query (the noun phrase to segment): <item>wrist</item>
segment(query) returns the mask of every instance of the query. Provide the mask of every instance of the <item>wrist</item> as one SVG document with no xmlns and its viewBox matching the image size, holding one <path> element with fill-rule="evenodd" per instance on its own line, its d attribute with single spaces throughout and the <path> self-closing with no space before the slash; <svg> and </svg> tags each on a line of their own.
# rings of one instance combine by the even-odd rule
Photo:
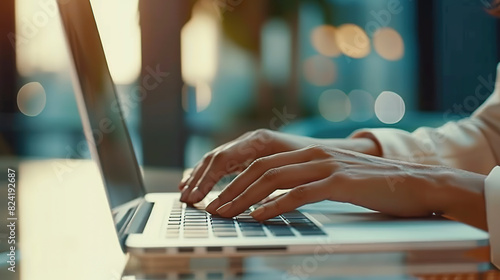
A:
<svg viewBox="0 0 500 280">
<path fill-rule="evenodd" d="M 451 169 L 446 167 L 442 167 L 437 176 L 434 177 L 435 183 L 434 192 L 429 195 L 434 197 L 430 199 L 433 211 L 442 213 L 446 217 L 463 222 L 481 229 L 486 229 L 486 217 L 484 193 L 484 184 L 486 177 L 485 175 L 473 173 L 461 170 Z"/>
</svg>

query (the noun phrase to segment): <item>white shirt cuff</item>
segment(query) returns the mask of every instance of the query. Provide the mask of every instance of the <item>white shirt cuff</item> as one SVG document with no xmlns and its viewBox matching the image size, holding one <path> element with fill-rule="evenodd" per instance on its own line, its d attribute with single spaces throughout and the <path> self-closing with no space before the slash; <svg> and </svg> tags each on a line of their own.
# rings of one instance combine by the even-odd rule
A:
<svg viewBox="0 0 500 280">
<path fill-rule="evenodd" d="M 485 181 L 485 197 L 487 216 L 488 229 L 490 238 L 491 258 L 491 263 L 500 269 L 500 166 L 496 166 L 490 173 Z"/>
</svg>

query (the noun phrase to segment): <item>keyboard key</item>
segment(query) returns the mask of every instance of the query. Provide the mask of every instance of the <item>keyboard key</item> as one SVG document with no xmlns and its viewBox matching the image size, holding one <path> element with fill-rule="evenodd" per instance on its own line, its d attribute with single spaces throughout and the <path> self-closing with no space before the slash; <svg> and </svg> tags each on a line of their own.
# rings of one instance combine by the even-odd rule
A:
<svg viewBox="0 0 500 280">
<path fill-rule="evenodd" d="M 285 221 L 281 220 L 277 221 L 271 221 L 267 220 L 262 223 L 265 225 L 272 225 L 285 226 L 287 225 Z"/>
<path fill-rule="evenodd" d="M 277 237 L 288 237 L 295 236 L 295 234 L 290 230 L 280 230 L 278 231 L 271 231 L 272 235 L 276 236 Z"/>
<path fill-rule="evenodd" d="M 224 220 L 215 219 L 211 219 L 212 224 L 213 223 L 222 224 L 229 224 L 234 223 L 234 220 L 230 219 Z"/>
<path fill-rule="evenodd" d="M 235 232 L 236 234 L 236 228 L 213 228 L 213 232 Z"/>
<path fill-rule="evenodd" d="M 264 231 L 262 230 L 260 231 L 242 231 L 243 236 L 248 237 L 265 237 L 266 235 Z"/>
<path fill-rule="evenodd" d="M 204 219 L 185 219 L 184 222 L 187 223 L 201 223 L 208 224 L 208 220 Z"/>
<path fill-rule="evenodd" d="M 237 232 L 214 232 L 214 236 L 219 237 L 238 237 Z"/>
<path fill-rule="evenodd" d="M 232 224 L 212 224 L 212 227 L 215 228 L 234 228 L 236 227 L 234 223 Z"/>
<path fill-rule="evenodd" d="M 184 227 L 184 229 L 197 229 L 199 230 L 204 229 L 208 229 L 208 225 L 200 224 L 185 224 Z"/>
<path fill-rule="evenodd" d="M 167 226 L 167 230 L 179 230 L 180 228 L 181 227 L 177 225 L 173 225 L 171 226 Z"/>
<path fill-rule="evenodd" d="M 185 233 L 184 236 L 186 238 L 208 238 L 208 233 L 195 234 L 189 233 Z"/>
</svg>

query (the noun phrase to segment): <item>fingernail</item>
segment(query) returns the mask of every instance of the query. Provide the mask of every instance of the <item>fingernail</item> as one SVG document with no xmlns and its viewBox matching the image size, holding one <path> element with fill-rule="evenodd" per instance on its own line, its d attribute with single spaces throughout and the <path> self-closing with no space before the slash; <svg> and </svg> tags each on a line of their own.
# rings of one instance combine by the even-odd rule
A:
<svg viewBox="0 0 500 280">
<path fill-rule="evenodd" d="M 232 205 L 232 201 L 230 202 L 225 204 L 216 210 L 216 212 L 222 215 L 230 210 L 230 209 Z"/>
<path fill-rule="evenodd" d="M 260 207 L 258 208 L 249 214 L 254 218 L 257 219 L 264 214 L 264 209 L 265 211 L 264 207 Z"/>
<path fill-rule="evenodd" d="M 217 209 L 220 205 L 220 200 L 217 196 L 217 198 L 213 200 L 213 201 L 209 203 L 205 209 L 207 211 L 213 214 Z"/>
<path fill-rule="evenodd" d="M 199 202 L 204 196 L 202 192 L 198 189 L 195 189 L 190 195 L 188 198 L 189 201 L 194 202 Z"/>
</svg>

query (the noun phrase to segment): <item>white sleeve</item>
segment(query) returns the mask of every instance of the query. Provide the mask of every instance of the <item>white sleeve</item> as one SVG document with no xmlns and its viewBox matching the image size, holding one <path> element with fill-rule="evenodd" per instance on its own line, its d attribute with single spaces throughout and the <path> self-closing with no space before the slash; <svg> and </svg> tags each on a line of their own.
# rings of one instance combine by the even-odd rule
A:
<svg viewBox="0 0 500 280">
<path fill-rule="evenodd" d="M 485 197 L 487 217 L 488 230 L 490 238 L 491 261 L 496 267 L 500 269 L 500 166 L 496 166 L 490 173 L 485 182 Z"/>
<path fill-rule="evenodd" d="M 357 138 L 362 137 L 369 137 L 375 139 L 380 145 L 384 157 L 425 164 L 445 165 L 487 175 L 495 165 L 500 165 L 500 63 L 497 68 L 497 74 L 495 90 L 485 103 L 469 117 L 457 122 L 449 122 L 438 128 L 423 127 L 416 130 L 412 133 L 396 129 L 385 128 L 377 129 L 368 129 L 356 131 L 351 137 Z M 475 92 L 484 92 L 486 89 L 480 85 Z M 478 98 L 477 94 L 471 94 L 470 98 Z M 443 119 L 446 120 L 446 114 L 443 114 Z"/>
</svg>

